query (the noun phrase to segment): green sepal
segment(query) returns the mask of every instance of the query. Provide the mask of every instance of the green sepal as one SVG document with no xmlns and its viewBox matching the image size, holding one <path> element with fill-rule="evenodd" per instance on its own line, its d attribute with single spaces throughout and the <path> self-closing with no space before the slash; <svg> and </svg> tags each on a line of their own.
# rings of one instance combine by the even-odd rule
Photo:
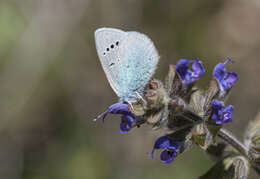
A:
<svg viewBox="0 0 260 179">
<path fill-rule="evenodd" d="M 247 160 L 242 156 L 236 156 L 232 155 L 220 160 L 203 175 L 198 178 L 201 179 L 247 179 L 249 172 L 249 168 Z"/>
<path fill-rule="evenodd" d="M 209 146 L 213 144 L 213 137 L 209 130 L 208 129 L 206 124 L 205 123 L 201 123 L 193 127 L 192 132 L 192 140 L 198 144 L 203 150 L 206 150 Z"/>
</svg>

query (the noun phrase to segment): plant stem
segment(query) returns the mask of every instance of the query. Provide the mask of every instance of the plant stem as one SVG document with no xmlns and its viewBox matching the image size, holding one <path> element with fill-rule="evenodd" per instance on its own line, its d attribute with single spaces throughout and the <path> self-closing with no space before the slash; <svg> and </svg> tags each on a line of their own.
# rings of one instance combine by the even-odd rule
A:
<svg viewBox="0 0 260 179">
<path fill-rule="evenodd" d="M 258 164 L 250 158 L 248 154 L 248 150 L 245 145 L 241 142 L 229 131 L 227 129 L 221 128 L 218 133 L 217 136 L 233 147 L 235 149 L 249 161 L 252 166 L 257 172 L 260 176 L 260 169 L 259 164 Z M 192 112 L 187 110 L 187 111 L 185 110 L 183 114 L 184 114 L 185 118 L 186 119 L 190 121 L 194 124 L 194 123 L 198 123 L 199 121 L 203 122 L 203 119 L 199 116 L 196 114 Z"/>
<path fill-rule="evenodd" d="M 218 134 L 218 136 L 229 144 L 234 148 L 241 154 L 245 157 L 247 158 L 247 159 L 255 170 L 256 170 L 256 171 L 260 176 L 260 172 L 259 165 L 248 156 L 248 151 L 244 144 L 239 141 L 235 136 L 231 134 L 228 130 L 221 128 Z"/>
<path fill-rule="evenodd" d="M 247 149 L 244 144 L 239 141 L 232 133 L 227 130 L 223 128 L 222 127 L 218 133 L 218 137 L 219 137 L 223 140 L 225 141 L 238 151 L 240 153 L 247 158 L 248 158 L 248 153 Z"/>
</svg>

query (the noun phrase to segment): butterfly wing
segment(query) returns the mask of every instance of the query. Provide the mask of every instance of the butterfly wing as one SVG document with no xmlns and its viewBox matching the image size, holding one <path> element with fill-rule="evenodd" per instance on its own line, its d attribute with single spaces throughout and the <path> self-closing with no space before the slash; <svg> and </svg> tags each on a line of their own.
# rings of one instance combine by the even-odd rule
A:
<svg viewBox="0 0 260 179">
<path fill-rule="evenodd" d="M 119 95 L 122 101 L 133 102 L 137 102 L 138 94 L 142 95 L 144 88 L 154 73 L 159 59 L 158 53 L 153 43 L 146 35 L 136 32 L 128 32 L 127 36 L 123 38 L 121 45 L 119 49 L 119 54 L 121 61 L 118 71 L 118 85 L 120 86 Z"/>
<path fill-rule="evenodd" d="M 119 64 L 121 60 L 120 56 L 119 55 L 119 49 L 121 45 L 121 42 L 127 34 L 127 33 L 121 30 L 112 28 L 100 28 L 95 31 L 95 37 L 96 47 L 100 61 L 104 70 L 110 85 L 117 95 L 119 96 L 120 86 L 119 88 L 118 79 L 118 74 Z"/>
</svg>

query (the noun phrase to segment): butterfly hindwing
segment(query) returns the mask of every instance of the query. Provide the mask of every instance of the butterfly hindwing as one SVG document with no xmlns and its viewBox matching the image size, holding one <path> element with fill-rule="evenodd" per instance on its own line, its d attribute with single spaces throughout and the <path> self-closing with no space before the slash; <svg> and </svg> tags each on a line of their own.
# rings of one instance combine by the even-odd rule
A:
<svg viewBox="0 0 260 179">
<path fill-rule="evenodd" d="M 158 53 L 153 43 L 146 35 L 136 32 L 128 32 L 127 36 L 122 40 L 122 43 L 119 49 L 119 55 L 122 59 L 120 65 L 118 73 L 118 84 L 120 87 L 119 96 L 123 101 L 134 102 L 138 99 L 138 94 L 142 95 L 145 86 L 153 75 L 155 71 L 159 58 Z"/>
</svg>

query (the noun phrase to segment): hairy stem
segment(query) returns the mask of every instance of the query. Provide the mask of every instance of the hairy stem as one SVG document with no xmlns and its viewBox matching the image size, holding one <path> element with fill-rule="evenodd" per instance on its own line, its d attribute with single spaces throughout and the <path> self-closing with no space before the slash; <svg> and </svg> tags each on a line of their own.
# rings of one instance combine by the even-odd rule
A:
<svg viewBox="0 0 260 179">
<path fill-rule="evenodd" d="M 260 172 L 259 165 L 248 156 L 248 151 L 244 144 L 239 141 L 235 136 L 231 134 L 228 130 L 221 128 L 218 134 L 218 136 L 229 144 L 234 148 L 242 155 L 247 158 L 247 159 L 255 170 L 256 170 L 259 175 L 260 175 Z"/>
<path fill-rule="evenodd" d="M 242 155 L 247 158 L 247 159 L 255 170 L 256 170 L 259 175 L 260 175 L 260 169 L 259 165 L 248 156 L 248 150 L 245 145 L 241 142 L 229 131 L 227 129 L 221 128 L 219 131 L 217 136 L 229 144 L 235 149 Z M 184 111 L 184 114 L 185 118 L 189 120 L 194 123 L 198 123 L 199 121 L 203 122 L 203 119 L 199 116 L 196 114 L 192 112 L 187 110 L 188 111 Z"/>
<path fill-rule="evenodd" d="M 218 137 L 219 137 L 223 140 L 225 141 L 238 151 L 240 153 L 247 158 L 248 158 L 248 156 L 247 149 L 243 143 L 242 143 L 232 134 L 228 130 L 221 128 L 219 132 L 218 133 Z"/>
<path fill-rule="evenodd" d="M 225 129 L 221 128 L 219 132 L 218 133 L 218 137 L 225 141 L 238 151 L 240 153 L 244 156 L 249 159 L 248 154 L 247 148 L 246 148 L 244 144 L 239 141 L 232 133 Z M 202 123 L 203 119 L 201 117 L 189 111 L 185 111 L 185 116 L 187 116 L 186 119 L 189 118 L 193 123 L 196 122 L 201 121 Z"/>
</svg>

